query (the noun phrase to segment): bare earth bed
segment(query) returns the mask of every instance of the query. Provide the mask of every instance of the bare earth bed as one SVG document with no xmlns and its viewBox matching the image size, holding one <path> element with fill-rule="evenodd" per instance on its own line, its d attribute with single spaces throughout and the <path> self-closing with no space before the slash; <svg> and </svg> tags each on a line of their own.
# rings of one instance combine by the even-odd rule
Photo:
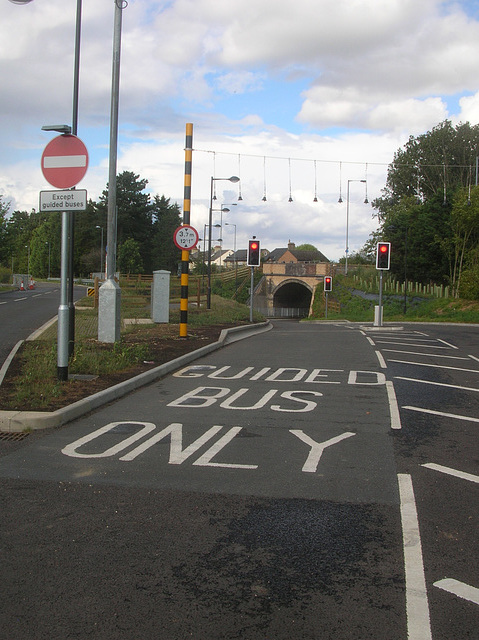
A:
<svg viewBox="0 0 479 640">
<path fill-rule="evenodd" d="M 122 342 L 129 344 L 148 344 L 148 359 L 134 366 L 124 370 L 102 375 L 93 380 L 70 380 L 61 384 L 61 394 L 57 397 L 53 397 L 40 406 L 34 402 L 29 404 L 28 400 L 22 402 L 22 406 L 16 406 L 12 404 L 14 386 L 22 376 L 22 346 L 10 366 L 0 389 L 0 410 L 11 410 L 54 411 L 133 377 L 185 354 L 189 353 L 218 340 L 222 329 L 239 325 L 228 324 L 210 326 L 192 327 L 187 338 L 179 338 L 179 327 L 175 325 L 156 325 L 150 328 L 143 327 L 128 333 L 122 336 Z M 98 349 L 111 348 L 111 345 L 98 344 Z"/>
</svg>

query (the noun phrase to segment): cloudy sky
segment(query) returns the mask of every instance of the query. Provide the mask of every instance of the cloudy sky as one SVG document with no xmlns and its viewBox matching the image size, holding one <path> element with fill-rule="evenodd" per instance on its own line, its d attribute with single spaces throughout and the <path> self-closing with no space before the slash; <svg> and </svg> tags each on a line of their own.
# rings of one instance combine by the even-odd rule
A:
<svg viewBox="0 0 479 640">
<path fill-rule="evenodd" d="M 222 178 L 239 175 L 241 186 L 217 179 L 215 209 L 225 203 L 231 211 L 222 217 L 232 225 L 223 228 L 224 247 L 232 249 L 236 224 L 238 248 L 245 248 L 247 239 L 255 234 L 269 250 L 294 242 L 315 244 L 329 259 L 339 259 L 345 253 L 347 196 L 349 190 L 349 251 L 360 249 L 376 225 L 369 201 L 378 196 L 385 184 L 387 165 L 409 136 L 424 133 L 445 119 L 479 123 L 479 1 L 401 0 L 245 0 L 230 3 L 213 0 L 129 0 L 123 11 L 118 172 L 129 170 L 148 180 L 151 193 L 163 195 L 183 206 L 185 126 L 189 121 L 194 125 L 191 223 L 202 235 L 208 214 L 211 176 Z M 39 169 L 42 150 L 54 134 L 40 131 L 43 124 L 71 124 L 76 0 L 34 0 L 23 6 L 0 0 L 0 195 L 18 209 L 38 208 L 39 191 L 51 189 Z M 78 134 L 88 147 L 91 165 L 79 188 L 87 189 L 89 198 L 96 199 L 107 184 L 114 0 L 83 0 Z"/>
</svg>

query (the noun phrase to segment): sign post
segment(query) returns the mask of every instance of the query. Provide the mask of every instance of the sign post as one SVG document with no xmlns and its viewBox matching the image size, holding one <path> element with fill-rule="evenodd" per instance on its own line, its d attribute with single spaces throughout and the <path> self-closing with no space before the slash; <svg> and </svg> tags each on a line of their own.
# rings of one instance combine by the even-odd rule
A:
<svg viewBox="0 0 479 640">
<path fill-rule="evenodd" d="M 46 181 L 57 189 L 70 189 L 76 186 L 84 176 L 88 167 L 88 152 L 83 142 L 75 136 L 70 134 L 65 134 L 56 137 L 47 144 L 43 152 L 41 160 L 41 168 Z M 69 212 L 65 202 L 65 206 L 59 208 L 62 212 L 61 255 L 61 272 L 60 305 L 58 309 L 58 336 L 57 359 L 57 376 L 60 381 L 68 381 L 69 339 L 68 275 L 68 248 Z"/>
</svg>

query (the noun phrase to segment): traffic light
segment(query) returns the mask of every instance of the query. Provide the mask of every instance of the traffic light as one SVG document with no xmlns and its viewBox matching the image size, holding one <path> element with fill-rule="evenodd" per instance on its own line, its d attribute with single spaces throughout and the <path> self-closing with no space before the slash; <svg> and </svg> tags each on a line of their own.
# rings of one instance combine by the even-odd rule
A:
<svg viewBox="0 0 479 640">
<path fill-rule="evenodd" d="M 381 270 L 390 270 L 390 254 L 391 242 L 378 242 L 377 246 L 376 269 Z"/>
<path fill-rule="evenodd" d="M 327 292 L 331 292 L 332 290 L 332 277 L 330 276 L 325 276 L 324 281 L 324 291 Z"/>
<path fill-rule="evenodd" d="M 247 266 L 256 267 L 260 266 L 260 242 L 254 239 L 249 241 L 247 259 Z"/>
</svg>

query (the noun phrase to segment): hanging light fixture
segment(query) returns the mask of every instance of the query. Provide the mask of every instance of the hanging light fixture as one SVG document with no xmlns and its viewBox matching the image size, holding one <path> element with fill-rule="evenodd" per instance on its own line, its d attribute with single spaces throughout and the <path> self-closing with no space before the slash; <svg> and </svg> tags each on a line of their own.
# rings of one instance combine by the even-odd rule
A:
<svg viewBox="0 0 479 640">
<path fill-rule="evenodd" d="M 216 174 L 216 152 L 213 151 L 213 178 L 215 178 Z M 216 191 L 216 183 L 217 182 L 213 181 L 213 193 L 212 200 L 217 200 Z"/>
<path fill-rule="evenodd" d="M 342 195 L 342 162 L 340 162 L 339 165 L 339 183 L 340 181 L 339 188 L 339 196 L 338 203 L 342 203 L 343 202 Z"/>
<path fill-rule="evenodd" d="M 289 202 L 293 202 L 292 196 L 291 179 L 291 160 L 289 157 L 288 161 L 289 167 Z"/>
<path fill-rule="evenodd" d="M 318 202 L 317 193 L 317 179 L 316 164 L 316 160 L 314 160 L 314 180 L 315 184 L 314 189 L 314 197 L 313 202 Z"/>
<path fill-rule="evenodd" d="M 262 201 L 265 202 L 267 201 L 266 192 L 266 158 L 264 155 L 263 162 L 263 174 L 264 188 L 264 192 L 263 196 Z"/>
<path fill-rule="evenodd" d="M 242 155 L 238 154 L 238 175 L 240 178 L 239 186 L 239 190 L 238 201 L 242 201 L 243 200 L 241 192 L 241 156 Z"/>
<path fill-rule="evenodd" d="M 369 202 L 368 198 L 367 185 L 367 177 L 368 169 L 368 165 L 366 162 L 365 169 L 365 185 L 366 183 L 365 192 L 365 197 L 364 204 L 368 204 Z"/>
</svg>

